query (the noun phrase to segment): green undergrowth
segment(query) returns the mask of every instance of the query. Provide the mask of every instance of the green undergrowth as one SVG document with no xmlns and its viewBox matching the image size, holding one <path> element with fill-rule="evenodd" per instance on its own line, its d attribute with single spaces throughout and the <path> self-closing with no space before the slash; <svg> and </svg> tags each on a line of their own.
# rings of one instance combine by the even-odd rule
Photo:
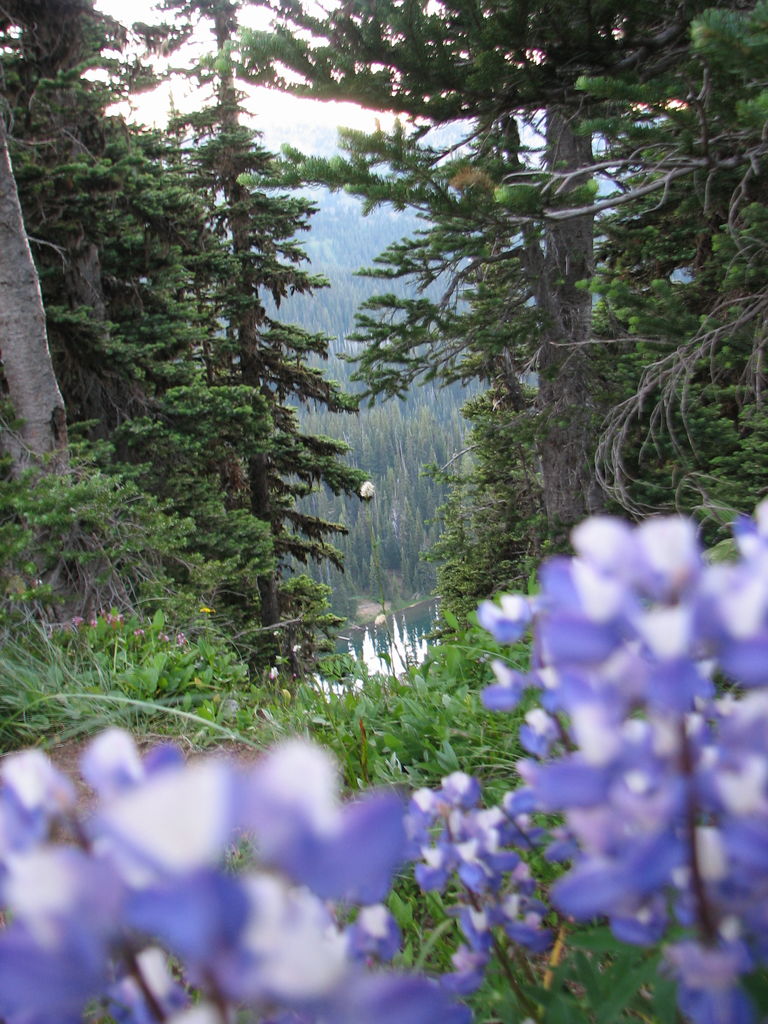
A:
<svg viewBox="0 0 768 1024">
<path fill-rule="evenodd" d="M 202 747 L 227 737 L 250 741 L 231 727 L 244 699 L 255 703 L 258 694 L 249 677 L 248 668 L 234 647 L 205 621 L 195 623 L 185 632 L 171 627 L 160 612 L 150 619 L 108 612 L 88 621 L 78 620 L 54 628 L 31 625 L 5 633 L 0 642 L 0 743 L 5 751 L 33 745 L 49 745 L 94 734 L 112 725 L 124 726 L 136 736 L 170 734 Z"/>
<path fill-rule="evenodd" d="M 319 677 L 303 682 L 280 706 L 270 709 L 271 723 L 277 733 L 305 733 L 332 750 L 338 758 L 346 785 L 353 790 L 376 784 L 405 785 L 412 788 L 439 784 L 441 778 L 459 769 L 480 778 L 490 795 L 510 789 L 520 752 L 511 716 L 491 713 L 482 706 L 481 690 L 494 681 L 491 663 L 496 657 L 523 669 L 528 658 L 525 646 L 500 648 L 480 627 L 470 626 L 433 647 L 425 664 L 410 668 L 401 678 L 367 673 L 363 665 L 347 655 L 336 655 L 321 662 Z"/>
<path fill-rule="evenodd" d="M 203 613 L 182 632 L 157 613 L 150 619 L 109 612 L 88 621 L 76 620 L 54 629 L 31 625 L 0 636 L 0 742 L 5 750 L 88 736 L 116 723 L 130 729 L 136 736 L 168 734 L 202 747 L 227 738 L 262 747 L 287 736 L 305 735 L 329 748 L 337 756 L 346 788 L 353 791 L 370 785 L 393 784 L 411 788 L 439 784 L 442 777 L 458 769 L 479 776 L 491 797 L 514 786 L 515 763 L 520 755 L 513 716 L 489 713 L 480 701 L 483 688 L 494 680 L 491 663 L 496 657 L 523 669 L 528 655 L 524 646 L 502 649 L 477 626 L 457 631 L 432 649 L 428 660 L 399 678 L 368 673 L 363 664 L 346 655 L 330 656 L 320 663 L 318 675 L 284 687 L 280 678 L 254 676 L 242 655 Z"/>
</svg>

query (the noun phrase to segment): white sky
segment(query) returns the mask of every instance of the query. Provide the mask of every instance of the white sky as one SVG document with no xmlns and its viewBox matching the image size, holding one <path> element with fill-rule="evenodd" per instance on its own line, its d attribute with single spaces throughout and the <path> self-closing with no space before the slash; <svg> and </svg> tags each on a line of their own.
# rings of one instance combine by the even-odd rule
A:
<svg viewBox="0 0 768 1024">
<path fill-rule="evenodd" d="M 253 118 L 253 126 L 270 136 L 275 136 L 282 126 L 300 123 L 323 124 L 333 127 L 342 126 L 363 130 L 373 130 L 377 118 L 386 129 L 395 119 L 390 115 L 369 111 L 350 103 L 312 101 L 257 87 L 250 87 L 243 105 Z M 171 96 L 177 109 L 186 113 L 200 107 L 201 98 L 189 83 L 178 79 L 163 84 L 155 92 L 134 98 L 135 118 L 144 123 L 161 126 L 167 121 Z M 95 6 L 124 24 L 139 21 L 149 23 L 169 18 L 168 14 L 153 13 L 153 0 L 95 0 Z M 244 6 L 239 19 L 243 27 L 268 28 L 263 11 Z M 213 49 L 213 36 L 204 30 L 201 38 L 189 45 L 195 48 L 191 52 L 201 53 Z M 183 50 L 174 55 L 173 64 L 184 64 Z"/>
</svg>

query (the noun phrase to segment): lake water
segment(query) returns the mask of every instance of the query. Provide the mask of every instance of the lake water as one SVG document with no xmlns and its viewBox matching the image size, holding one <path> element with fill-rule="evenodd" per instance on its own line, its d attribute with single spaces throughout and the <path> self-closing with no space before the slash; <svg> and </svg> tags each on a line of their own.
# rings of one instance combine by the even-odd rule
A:
<svg viewBox="0 0 768 1024">
<path fill-rule="evenodd" d="M 364 663 L 370 673 L 402 674 L 407 667 L 420 664 L 425 660 L 429 647 L 428 636 L 438 623 L 439 598 L 431 598 L 405 609 L 387 615 L 386 622 L 380 625 L 347 626 L 337 640 L 337 652 L 348 653 Z"/>
</svg>

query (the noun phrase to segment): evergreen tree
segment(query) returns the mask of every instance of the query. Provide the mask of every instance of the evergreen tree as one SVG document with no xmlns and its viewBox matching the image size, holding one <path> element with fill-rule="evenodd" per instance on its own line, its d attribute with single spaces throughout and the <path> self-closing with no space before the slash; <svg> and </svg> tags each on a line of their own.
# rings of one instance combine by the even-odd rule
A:
<svg viewBox="0 0 768 1024">
<path fill-rule="evenodd" d="M 326 358 L 328 338 L 284 323 L 266 311 L 268 298 L 277 308 L 287 295 L 308 293 L 325 283 L 301 269 L 306 258 L 295 236 L 306 229 L 313 206 L 305 200 L 269 190 L 272 158 L 259 143 L 257 133 L 241 123 L 242 111 L 236 81 L 235 37 L 239 4 L 233 0 L 166 0 L 165 9 L 190 18 L 207 19 L 213 31 L 217 55 L 196 69 L 201 81 L 214 87 L 213 105 L 177 123 L 177 131 L 185 133 L 182 144 L 191 187 L 207 203 L 208 243 L 194 264 L 194 289 L 208 322 L 207 338 L 199 354 L 206 387 L 248 388 L 264 405 L 271 429 L 265 443 L 244 459 L 221 468 L 228 502 L 268 525 L 273 553 L 272 567 L 256 577 L 259 597 L 258 618 L 262 630 L 281 630 L 281 652 L 293 663 L 296 647 L 306 648 L 327 599 L 327 588 L 287 580 L 297 564 L 328 561 L 341 568 L 341 555 L 328 539 L 345 531 L 343 525 L 309 514 L 297 502 L 322 483 L 336 493 L 356 493 L 364 475 L 343 463 L 348 446 L 329 437 L 301 432 L 294 403 L 319 405 L 334 413 L 353 412 L 357 404 L 308 362 L 311 357 Z"/>
<path fill-rule="evenodd" d="M 348 161 L 300 161 L 298 174 L 353 189 L 369 201 L 417 207 L 434 225 L 404 245 L 391 247 L 378 268 L 382 277 L 409 276 L 421 286 L 442 279 L 446 297 L 438 303 L 385 296 L 367 306 L 360 333 L 369 346 L 361 366 L 371 388 L 395 392 L 420 374 L 478 375 L 498 390 L 510 383 L 500 406 L 514 408 L 521 380 L 537 384 L 530 408 L 536 427 L 517 436 L 520 446 L 531 440 L 526 459 L 539 472 L 547 538 L 562 543 L 566 526 L 612 498 L 639 507 L 627 488 L 600 492 L 594 466 L 595 450 L 621 455 L 629 472 L 639 436 L 625 425 L 650 416 L 672 461 L 691 416 L 680 409 L 670 417 L 670 396 L 687 394 L 692 409 L 710 342 L 741 322 L 729 304 L 730 286 L 721 275 L 701 329 L 679 314 L 667 320 L 664 340 L 650 333 L 645 346 L 626 329 L 638 323 L 637 305 L 654 317 L 646 294 L 616 314 L 620 265 L 602 244 L 604 231 L 620 254 L 624 229 L 657 223 L 660 232 L 645 249 L 651 261 L 677 197 L 687 195 L 693 234 L 710 218 L 721 217 L 714 251 L 757 252 L 735 238 L 729 212 L 739 207 L 753 225 L 764 158 L 760 28 L 765 18 L 763 4 L 750 13 L 734 2 L 702 16 L 706 3 L 675 4 L 488 4 L 344 3 L 322 22 L 293 0 L 274 0 L 277 33 L 250 35 L 254 72 L 261 79 L 306 95 L 343 97 L 409 115 L 417 129 L 346 136 Z M 603 294 L 616 290 L 595 326 L 589 284 L 595 270 L 595 218 Z M 729 401 L 724 390 L 704 428 L 711 444 L 727 422 Z M 676 479 L 658 474 L 655 497 L 644 508 L 674 504 Z M 595 344 L 618 340 L 605 332 L 606 314 L 623 321 L 622 345 Z M 684 478 L 699 487 L 715 462 L 700 460 Z M 716 181 L 728 192 L 728 174 L 734 203 L 715 208 Z M 447 143 L 426 130 L 463 124 Z M 275 68 L 285 64 L 302 79 L 289 84 Z M 753 368 L 759 348 L 755 336 L 744 348 Z M 504 493 L 476 495 L 477 508 Z M 280 64 L 261 72 L 268 55 Z M 515 466 L 514 449 L 500 457 Z M 627 394 L 639 382 L 639 400 Z M 534 508 L 529 526 L 542 519 Z M 659 343 L 670 355 L 659 360 Z M 704 295 L 706 276 L 696 284 Z"/>
<path fill-rule="evenodd" d="M 323 478 L 338 489 L 355 488 L 361 476 L 339 463 L 344 446 L 325 438 L 301 435 L 288 400 L 315 401 L 343 410 L 353 405 L 304 362 L 307 352 L 323 352 L 324 339 L 287 327 L 264 313 L 264 295 L 279 301 L 292 290 L 308 291 L 313 282 L 297 267 L 303 257 L 292 235 L 307 224 L 308 204 L 244 188 L 237 177 L 246 170 L 264 175 L 270 159 L 238 121 L 238 106 L 227 53 L 235 6 L 221 3 L 211 8 L 220 45 L 219 61 L 205 71 L 218 85 L 216 106 L 201 114 L 188 139 L 135 129 L 104 113 L 107 105 L 132 84 L 134 67 L 103 59 L 103 50 L 122 46 L 126 33 L 112 21 L 98 17 L 90 0 L 77 0 L 61 39 L 36 29 L 37 9 L 24 9 L 2 26 L 7 44 L 3 56 L 9 98 L 14 107 L 22 200 L 36 245 L 54 356 L 71 417 L 92 438 L 110 442 L 100 450 L 103 466 L 163 501 L 171 519 L 183 514 L 194 527 L 175 537 L 183 546 L 170 553 L 175 585 L 197 603 L 219 605 L 234 629 L 252 639 L 288 620 L 278 646 L 292 659 L 295 646 L 334 624 L 324 611 L 326 591 L 307 582 L 280 581 L 291 558 L 340 558 L 325 538 L 335 527 L 297 511 L 294 500 Z M 182 26 L 154 33 L 166 41 L 183 36 Z M 96 67 L 108 73 L 105 83 L 83 73 Z M 273 640 L 262 655 L 272 659 L 276 646 Z"/>
<path fill-rule="evenodd" d="M 1 70 L 20 198 L 40 279 L 51 352 L 74 437 L 114 438 L 113 430 L 137 412 L 145 412 L 169 384 L 189 376 L 180 366 L 189 343 L 188 305 L 180 301 L 184 280 L 179 257 L 179 228 L 195 205 L 168 173 L 166 149 L 155 136 L 132 135 L 120 119 L 105 115 L 106 107 L 146 73 L 114 56 L 127 41 L 124 29 L 95 10 L 91 0 L 13 0 L 0 14 Z M 133 604 L 150 596 L 168 601 L 169 568 L 188 583 L 195 558 L 188 526 L 115 471 L 104 449 L 99 450 L 109 478 L 78 453 L 61 479 L 52 483 L 34 476 L 2 481 L 4 611 L 32 607 L 37 614 L 58 620 L 74 614 L 91 617 L 102 606 Z M 63 419 L 47 416 L 48 429 Z"/>
<path fill-rule="evenodd" d="M 601 78 L 585 82 L 585 88 L 613 103 L 634 103 L 635 118 L 605 118 L 597 125 L 605 141 L 605 160 L 626 168 L 623 199 L 603 221 L 598 324 L 601 337 L 622 358 L 615 363 L 623 398 L 610 413 L 605 439 L 598 452 L 605 483 L 622 505 L 638 512 L 672 508 L 697 512 L 708 518 L 708 540 L 715 539 L 717 528 L 739 511 L 748 511 L 764 494 L 764 359 L 766 278 L 763 242 L 766 213 L 766 156 L 763 72 L 768 5 L 758 4 L 750 11 L 710 10 L 693 24 L 689 57 L 684 77 L 639 88 Z M 653 173 L 638 173 L 638 166 L 653 166 Z"/>
<path fill-rule="evenodd" d="M 391 273 L 414 273 L 420 282 L 448 268 L 460 282 L 503 259 L 512 273 L 508 287 L 517 302 L 535 304 L 533 353 L 540 375 L 537 405 L 540 415 L 537 445 L 549 530 L 553 537 L 600 503 L 592 465 L 598 384 L 589 359 L 591 301 L 586 287 L 593 270 L 593 211 L 588 206 L 575 216 L 572 210 L 591 194 L 592 143 L 585 118 L 591 111 L 578 85 L 585 72 L 668 75 L 685 54 L 684 40 L 694 5 L 661 4 L 601 5 L 446 4 L 433 8 L 415 3 L 344 3 L 324 21 L 303 10 L 296 0 L 274 0 L 278 24 L 275 36 L 251 35 L 251 47 L 257 69 L 267 53 L 304 77 L 294 91 L 325 97 L 337 96 L 404 113 L 426 128 L 467 119 L 472 148 L 446 166 L 444 158 L 455 146 L 424 153 L 401 132 L 355 142 L 349 166 L 335 173 L 372 200 L 421 204 L 443 234 L 427 233 L 416 253 L 403 253 Z M 439 310 L 410 308 L 405 317 L 414 327 L 407 341 L 432 337 L 439 355 L 445 328 Z M 399 380 L 403 345 L 382 343 L 380 327 L 376 358 Z M 540 153 L 529 159 L 525 137 L 543 117 Z M 375 171 L 385 160 L 392 170 L 388 179 Z M 424 354 L 405 358 L 408 372 Z M 556 216 L 558 206 L 572 208 L 569 217 Z M 398 326 L 389 333 L 402 340 L 407 332 Z M 522 365 L 531 361 L 530 344 Z M 271 80 L 286 85 L 277 72 Z M 495 202 L 483 201 L 483 189 Z"/>
</svg>

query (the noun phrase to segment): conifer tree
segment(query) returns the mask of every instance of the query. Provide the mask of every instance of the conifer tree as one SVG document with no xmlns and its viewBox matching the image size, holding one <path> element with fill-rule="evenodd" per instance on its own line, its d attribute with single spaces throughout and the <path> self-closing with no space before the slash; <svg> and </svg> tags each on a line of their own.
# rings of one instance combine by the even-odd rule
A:
<svg viewBox="0 0 768 1024">
<path fill-rule="evenodd" d="M 429 235 L 418 251 L 390 269 L 391 273 L 413 273 L 421 282 L 445 269 L 464 281 L 502 259 L 513 272 L 508 288 L 514 304 L 534 303 L 535 317 L 524 314 L 536 337 L 524 353 L 511 351 L 521 367 L 534 359 L 541 378 L 536 404 L 540 415 L 537 443 L 549 529 L 554 536 L 600 503 L 592 462 L 595 443 L 598 384 L 590 362 L 591 301 L 587 287 L 593 268 L 593 211 L 566 218 L 545 215 L 559 207 L 579 205 L 590 195 L 592 158 L 587 106 L 577 84 L 586 71 L 633 71 L 652 76 L 677 64 L 692 10 L 673 4 L 600 5 L 442 4 L 430 7 L 415 3 L 344 3 L 325 20 L 304 10 L 296 0 L 275 0 L 276 35 L 251 34 L 256 75 L 266 53 L 304 78 L 292 87 L 275 71 L 272 81 L 308 95 L 341 97 L 406 114 L 424 129 L 465 120 L 472 147 L 456 158 L 455 145 L 419 157 L 402 133 L 355 141 L 349 167 L 336 172 L 373 202 L 384 200 L 419 205 L 437 223 L 465 239 L 446 253 L 446 233 Z M 426 356 L 405 357 L 405 371 L 440 351 L 445 330 L 439 314 L 431 309 L 415 319 L 409 342 L 432 335 L 435 343 Z M 389 342 L 378 342 L 376 360 L 397 379 L 402 349 L 394 329 L 394 358 L 388 358 Z M 525 157 L 532 127 L 542 119 L 540 160 Z M 388 179 L 376 172 L 383 160 L 392 168 Z M 473 202 L 485 188 L 495 203 Z M 455 153 L 447 175 L 443 157 Z M 467 239 L 480 243 L 467 252 Z"/>
<path fill-rule="evenodd" d="M 360 335 L 369 344 L 361 368 L 373 389 L 396 391 L 420 374 L 478 375 L 497 388 L 513 381 L 501 405 L 515 404 L 514 390 L 531 368 L 539 374 L 531 411 L 537 421 L 529 454 L 540 474 L 548 538 L 562 544 L 567 526 L 621 493 L 601 491 L 593 463 L 602 438 L 601 419 L 623 397 L 613 358 L 617 353 L 635 360 L 635 381 L 652 353 L 630 343 L 623 349 L 597 345 L 589 283 L 595 270 L 595 219 L 615 206 L 627 220 L 656 204 L 668 212 L 674 184 L 687 191 L 732 168 L 737 181 L 760 175 L 761 143 L 722 118 L 706 130 L 716 102 L 711 86 L 716 57 L 712 23 L 733 33 L 746 16 L 737 2 L 696 21 L 708 4 L 491 4 L 343 3 L 324 19 L 305 10 L 296 0 L 274 0 L 275 34 L 250 34 L 255 76 L 304 95 L 344 98 L 407 115 L 416 129 L 345 137 L 350 158 L 321 166 L 301 160 L 298 174 L 357 191 L 370 203 L 387 202 L 419 208 L 434 227 L 385 255 L 378 270 L 382 277 L 409 275 L 422 286 L 439 279 L 446 284 L 443 302 L 397 301 L 389 295 L 367 306 Z M 663 498 L 656 492 L 657 507 L 674 501 L 674 482 L 667 478 Z M 757 87 L 748 106 L 757 131 L 765 123 L 757 112 Z M 427 129 L 459 125 L 446 143 Z M 651 409 L 659 389 L 651 380 L 642 396 Z M 281 65 L 302 77 L 297 83 L 281 76 Z M 625 436 L 610 418 L 611 440 Z M 709 39 L 710 53 L 701 61 L 702 38 Z M 603 150 L 596 159 L 591 151 L 593 135 Z M 618 217 L 615 237 L 620 248 L 622 216 Z M 755 35 L 749 52 L 756 58 L 760 48 Z M 275 63 L 271 72 L 262 71 L 269 54 Z M 458 297 L 471 308 L 451 307 Z M 669 348 L 681 350 L 680 334 Z"/>
<path fill-rule="evenodd" d="M 39 276 L 52 358 L 74 435 L 113 440 L 115 428 L 139 412 L 146 412 L 172 378 L 179 381 L 180 355 L 188 349 L 189 329 L 177 305 L 182 286 L 175 229 L 190 209 L 189 195 L 171 202 L 173 183 L 160 201 L 161 159 L 132 134 L 119 118 L 107 116 L 104 109 L 135 81 L 136 65 L 114 57 L 126 40 L 122 26 L 96 12 L 92 0 L 12 0 L 0 12 L 0 68 L 19 194 Z M 7 605 L 29 606 L 47 619 L 94 614 L 104 604 L 130 605 L 151 590 L 155 599 L 166 582 L 167 566 L 183 567 L 184 577 L 193 560 L 188 533 L 170 509 L 160 510 L 149 494 L 140 499 L 136 485 L 111 471 L 107 478 L 79 454 L 60 481 L 53 483 L 33 477 L 0 481 L 4 529 L 4 557 L 0 575 L 9 585 Z M 46 425 L 58 424 L 61 436 L 62 417 L 47 416 Z M 37 397 L 42 404 L 47 394 L 41 385 Z"/>
<path fill-rule="evenodd" d="M 52 33 L 36 31 L 37 10 L 24 9 L 3 27 L 8 36 L 3 60 L 11 103 L 15 105 L 22 200 L 35 237 L 54 355 L 72 418 L 94 439 L 107 440 L 104 468 L 127 475 L 191 524 L 172 562 L 177 587 L 197 595 L 195 604 L 218 604 L 234 630 L 252 640 L 264 628 L 289 620 L 279 645 L 292 659 L 297 641 L 312 638 L 319 624 L 330 628 L 324 589 L 286 579 L 279 593 L 277 580 L 294 571 L 293 558 L 340 558 L 325 538 L 334 526 L 298 512 L 294 498 L 323 480 L 336 489 L 355 488 L 360 475 L 340 464 L 343 444 L 299 433 L 291 404 L 306 399 L 344 410 L 353 404 L 304 363 L 305 352 L 323 350 L 325 340 L 285 326 L 264 314 L 264 293 L 279 301 L 291 290 L 308 291 L 312 280 L 297 267 L 303 257 L 293 237 L 309 215 L 306 204 L 245 189 L 237 178 L 242 171 L 264 172 L 270 158 L 238 122 L 237 98 L 228 65 L 227 41 L 233 29 L 234 5 L 212 6 L 220 45 L 219 64 L 208 70 L 218 85 L 216 107 L 200 115 L 189 140 L 130 127 L 104 110 L 129 83 L 135 66 L 103 61 L 102 50 L 122 43 L 124 30 L 97 15 L 90 0 L 74 0 L 59 51 Z M 95 65 L 108 72 L 106 83 L 82 75 Z M 179 39 L 179 33 L 159 26 L 158 37 Z"/>
<path fill-rule="evenodd" d="M 684 76 L 642 85 L 596 77 L 583 84 L 591 93 L 616 107 L 632 104 L 634 117 L 611 116 L 611 108 L 596 125 L 605 141 L 604 159 L 624 169 L 624 195 L 602 222 L 598 319 L 599 335 L 622 359 L 613 361 L 623 390 L 608 418 L 605 438 L 597 453 L 605 487 L 625 506 L 642 515 L 649 510 L 676 508 L 706 517 L 708 541 L 716 539 L 718 528 L 754 505 L 765 493 L 764 359 L 766 282 L 763 240 L 767 199 L 764 70 L 768 5 L 760 3 L 737 10 L 711 8 L 693 22 Z"/>
<path fill-rule="evenodd" d="M 328 539 L 344 531 L 344 526 L 314 516 L 299 507 L 298 500 L 322 484 L 335 492 L 355 493 L 364 476 L 343 463 L 348 446 L 329 437 L 301 433 L 295 411 L 298 403 L 317 404 L 335 413 L 352 412 L 357 403 L 310 365 L 309 358 L 327 356 L 328 338 L 284 323 L 266 312 L 267 297 L 278 306 L 289 294 L 309 292 L 325 283 L 302 268 L 305 257 L 295 236 L 306 229 L 313 207 L 305 200 L 270 190 L 271 155 L 259 144 L 257 132 L 244 125 L 236 79 L 235 37 L 239 4 L 233 0 L 166 0 L 165 9 L 188 18 L 206 20 L 213 31 L 217 54 L 195 72 L 214 89 L 213 105 L 176 123 L 182 134 L 190 185 L 207 202 L 209 241 L 195 264 L 195 290 L 210 327 L 200 356 L 207 386 L 248 387 L 263 400 L 271 430 L 261 450 L 252 452 L 241 466 L 222 467 L 229 500 L 234 506 L 244 503 L 252 517 L 268 525 L 273 551 L 273 567 L 257 576 L 260 604 L 258 615 L 262 630 L 280 627 L 283 653 L 292 663 L 299 638 L 304 649 L 326 601 L 327 590 L 307 580 L 302 584 L 288 579 L 302 563 L 328 561 L 341 567 L 341 555 Z"/>
<path fill-rule="evenodd" d="M 65 463 L 67 456 L 66 411 L 52 365 L 45 326 L 45 318 L 37 273 L 30 251 L 9 155 L 4 120 L 0 114 L 0 350 L 2 354 L 3 380 L 17 424 L 2 423 L 0 445 L 11 458 L 14 471 L 18 473 L 35 457 L 55 454 L 60 463 Z"/>
</svg>

